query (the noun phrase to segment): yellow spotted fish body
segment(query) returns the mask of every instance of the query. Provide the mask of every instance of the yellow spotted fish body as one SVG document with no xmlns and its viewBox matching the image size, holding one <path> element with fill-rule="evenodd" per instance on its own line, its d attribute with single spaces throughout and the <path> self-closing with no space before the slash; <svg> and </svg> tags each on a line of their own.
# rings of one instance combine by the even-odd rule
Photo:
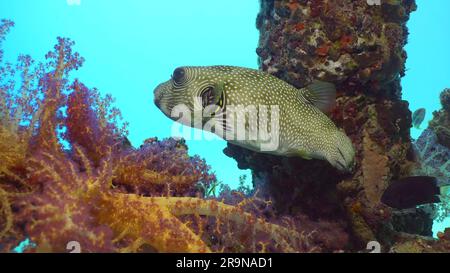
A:
<svg viewBox="0 0 450 273">
<path fill-rule="evenodd" d="M 278 111 L 267 115 L 278 120 L 278 124 L 276 128 L 268 124 L 268 131 L 277 130 L 279 137 L 279 142 L 276 149 L 267 152 L 282 156 L 300 156 L 307 159 L 313 158 L 327 160 L 332 165 L 342 171 L 350 171 L 353 166 L 355 152 L 350 140 L 343 131 L 336 127 L 324 112 L 334 105 L 335 99 L 335 89 L 333 84 L 322 82 L 316 82 L 305 88 L 299 89 L 267 73 L 257 70 L 245 68 L 228 66 L 213 66 L 209 67 L 182 67 L 175 70 L 172 79 L 159 85 L 155 90 L 155 103 L 169 118 L 171 111 L 176 105 L 184 104 L 190 109 L 194 111 L 196 107 L 204 107 L 211 104 L 215 106 L 214 111 L 218 111 L 236 106 L 250 107 L 256 106 L 258 118 L 262 115 L 260 106 L 277 107 Z M 228 140 L 232 143 L 256 151 L 261 151 L 261 140 L 245 140 Z M 248 122 L 244 124 L 246 130 L 255 129 L 261 129 L 258 122 Z"/>
</svg>

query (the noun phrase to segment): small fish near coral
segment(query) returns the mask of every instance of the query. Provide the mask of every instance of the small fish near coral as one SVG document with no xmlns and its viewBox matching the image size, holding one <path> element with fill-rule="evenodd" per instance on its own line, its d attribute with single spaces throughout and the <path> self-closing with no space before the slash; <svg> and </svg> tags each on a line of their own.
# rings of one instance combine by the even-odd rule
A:
<svg viewBox="0 0 450 273">
<path fill-rule="evenodd" d="M 316 81 L 304 88 L 299 89 L 263 71 L 233 66 L 209 66 L 207 67 L 180 67 L 175 70 L 171 79 L 157 86 L 154 92 L 156 106 L 168 117 L 185 125 L 201 129 L 215 133 L 229 142 L 256 152 L 268 153 L 281 156 L 299 156 L 305 159 L 316 159 L 325 160 L 342 172 L 350 172 L 354 165 L 355 152 L 351 141 L 347 135 L 333 123 L 326 113 L 334 107 L 336 96 L 335 86 L 331 83 Z M 179 105 L 184 105 L 190 117 L 192 113 L 202 112 L 200 120 L 192 120 L 184 115 L 180 118 Z M 261 136 L 261 132 L 266 132 L 272 141 L 276 138 L 274 149 L 264 149 L 267 139 Z M 257 119 L 240 121 L 239 116 L 245 116 L 253 116 Z M 261 121 L 262 116 L 268 117 L 272 120 L 268 124 Z M 240 129 L 244 131 L 245 138 L 239 138 Z M 204 126 L 212 121 L 217 126 Z M 271 109 L 267 114 L 264 109 Z M 256 109 L 253 114 L 250 109 Z"/>
<path fill-rule="evenodd" d="M 401 210 L 402 209 L 406 209 L 413 208 L 420 205 L 435 203 L 440 203 L 440 189 L 437 184 L 437 180 L 435 177 L 423 176 L 414 176 L 405 178 L 392 182 L 388 188 L 385 191 L 381 199 L 382 202 L 390 207 Z"/>
<path fill-rule="evenodd" d="M 412 124 L 414 128 L 419 129 L 420 129 L 420 125 L 421 125 L 425 117 L 426 111 L 426 109 L 424 108 L 418 108 L 412 115 Z"/>
</svg>

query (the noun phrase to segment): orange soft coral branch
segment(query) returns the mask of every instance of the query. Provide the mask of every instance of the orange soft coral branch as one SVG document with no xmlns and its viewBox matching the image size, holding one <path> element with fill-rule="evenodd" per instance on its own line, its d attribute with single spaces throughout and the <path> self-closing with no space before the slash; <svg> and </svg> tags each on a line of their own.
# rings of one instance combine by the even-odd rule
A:
<svg viewBox="0 0 450 273">
<path fill-rule="evenodd" d="M 77 80 L 70 86 L 73 91 L 68 97 L 67 104 L 67 117 L 65 120 L 65 124 L 67 128 L 66 138 L 72 145 L 75 144 L 80 145 L 84 150 L 86 156 L 93 162 L 95 167 L 99 164 L 101 160 L 107 156 L 111 149 L 119 143 L 117 139 L 121 136 L 116 135 L 113 128 L 109 124 L 102 125 L 102 120 L 106 117 L 99 117 L 96 113 L 95 106 L 93 103 L 93 98 L 99 95 L 93 90 L 88 89 L 86 86 Z"/>
<path fill-rule="evenodd" d="M 141 247 L 146 244 L 150 245 L 159 252 L 187 252 L 191 253 L 195 252 L 211 252 L 208 246 L 189 228 L 171 213 L 168 208 L 152 199 L 128 194 L 104 194 L 98 201 L 98 209 L 96 213 L 96 217 L 100 224 L 106 224 L 119 236 L 116 241 L 125 238 L 133 240 L 135 243 L 121 251 L 128 252 L 136 251 Z"/>
<path fill-rule="evenodd" d="M 46 56 L 47 59 L 52 60 L 50 63 L 54 70 L 46 74 L 40 82 L 40 87 L 43 89 L 45 97 L 41 107 L 42 111 L 39 117 L 39 128 L 35 148 L 61 154 L 61 147 L 56 130 L 58 126 L 58 120 L 57 115 L 58 111 L 64 104 L 65 95 L 63 93 L 66 79 L 64 78 L 71 70 L 76 69 L 82 64 L 83 60 L 77 53 L 73 54 L 71 48 L 74 43 L 68 39 L 58 38 L 58 43 L 55 47 L 55 51 L 49 52 Z"/>
<path fill-rule="evenodd" d="M 42 112 L 40 113 L 39 122 L 40 126 L 39 127 L 37 141 L 35 149 L 41 149 L 49 151 L 57 152 L 61 150 L 60 143 L 59 143 L 56 130 L 57 126 L 57 121 L 56 114 L 58 109 L 61 105 L 61 99 L 60 88 L 59 83 L 53 82 L 54 86 L 49 87 L 48 93 L 46 97 L 42 106 Z M 54 78 L 48 81 L 56 81 Z M 52 96 L 48 94 L 55 94 Z"/>
<path fill-rule="evenodd" d="M 238 207 L 222 203 L 215 200 L 209 200 L 187 197 L 148 197 L 150 203 L 151 202 L 157 204 L 161 207 L 167 207 L 173 215 L 177 216 L 188 215 L 195 215 L 210 216 L 225 219 L 225 221 L 232 221 L 238 224 L 243 225 L 251 224 L 256 231 L 260 231 L 270 235 L 278 244 L 282 245 L 286 252 L 296 252 L 289 244 L 287 240 L 291 241 L 292 239 L 301 238 L 301 235 L 295 231 L 275 224 L 270 223 L 261 218 L 256 217 L 250 213 L 244 211 Z"/>
<path fill-rule="evenodd" d="M 191 186 L 193 180 L 194 181 L 196 177 L 197 176 L 191 175 L 192 176 L 180 175 L 171 175 L 167 173 L 159 173 L 155 171 L 145 170 L 147 171 L 143 172 L 143 177 L 145 180 L 152 181 L 153 184 L 159 184 L 161 185 L 168 184 L 167 181 L 170 181 L 171 184 L 181 185 L 188 184 Z"/>
<path fill-rule="evenodd" d="M 33 176 L 39 178 L 45 185 L 43 195 L 36 195 L 31 199 L 39 203 L 38 207 L 29 207 L 29 215 L 34 209 L 46 217 L 40 217 L 26 227 L 35 235 L 29 236 L 37 243 L 51 247 L 52 243 L 56 247 L 60 246 L 60 241 L 72 233 L 77 238 L 88 224 L 94 227 L 107 226 L 116 236 L 115 242 L 125 239 L 129 240 L 124 244 L 117 245 L 125 252 L 138 251 L 144 245 L 149 245 L 160 252 L 211 252 L 206 245 L 193 231 L 177 218 L 165 207 L 161 207 L 157 204 L 149 203 L 146 199 L 133 194 L 118 194 L 112 191 L 111 185 L 112 173 L 110 160 L 102 160 L 98 168 L 93 168 L 92 164 L 86 156 L 80 146 L 74 145 L 74 150 L 84 167 L 85 172 L 79 172 L 76 163 L 67 158 L 60 159 L 57 155 L 47 152 L 42 152 L 29 160 L 30 168 L 34 169 Z M 102 242 L 98 243 L 95 238 L 86 240 L 85 244 L 95 243 L 101 246 L 106 245 Z M 93 223 L 75 221 L 83 215 L 82 219 L 95 219 Z M 56 225 L 63 234 L 47 229 Z M 44 248 L 37 251 L 45 250 L 60 251 L 60 248 Z M 48 227 L 45 232 L 40 232 L 44 227 Z M 78 213 L 81 208 L 84 214 Z M 88 215 L 86 209 L 91 208 Z M 25 205 L 31 203 L 26 201 Z"/>
<path fill-rule="evenodd" d="M 110 172 L 107 164 L 102 164 L 98 169 L 93 169 L 91 163 L 85 160 L 86 172 L 79 172 L 79 165 L 71 160 L 49 152 L 39 152 L 27 160 L 29 174 L 28 181 L 41 185 L 33 194 L 16 199 L 14 204 L 21 209 L 14 217 L 18 222 L 26 221 L 25 229 L 28 237 L 39 246 L 33 251 L 42 252 L 65 252 L 66 243 L 72 240 L 79 241 L 85 252 L 111 252 L 115 250 L 111 243 L 112 233 L 107 227 L 96 225 L 91 213 L 91 205 L 89 201 L 93 196 L 97 196 L 102 188 L 101 185 L 108 185 Z M 76 144 L 74 148 L 78 153 L 84 154 Z"/>
<path fill-rule="evenodd" d="M 17 134 L 10 131 L 6 128 L 0 125 L 0 163 L 1 161 L 0 170 L 0 175 L 7 170 L 14 166 L 16 166 L 23 162 L 25 158 L 26 149 L 26 145 L 22 142 Z"/>
<path fill-rule="evenodd" d="M 169 139 L 161 142 L 157 141 L 144 144 L 139 150 L 129 149 L 124 149 L 114 161 L 114 168 L 113 172 L 115 185 L 126 186 L 130 186 L 136 193 L 143 192 L 147 194 L 151 192 L 155 195 L 160 195 L 163 187 L 167 190 L 174 190 L 175 194 L 185 193 L 191 189 L 195 189 L 196 184 L 200 182 L 208 184 L 215 178 L 209 174 L 209 170 L 205 162 L 198 158 L 190 158 L 185 148 L 181 146 L 177 148 L 178 142 L 175 140 Z"/>
</svg>

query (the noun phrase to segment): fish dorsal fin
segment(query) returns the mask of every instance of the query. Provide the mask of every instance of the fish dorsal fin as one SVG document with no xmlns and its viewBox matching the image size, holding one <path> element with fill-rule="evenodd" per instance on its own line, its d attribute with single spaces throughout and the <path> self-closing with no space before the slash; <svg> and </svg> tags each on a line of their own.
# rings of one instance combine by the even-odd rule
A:
<svg viewBox="0 0 450 273">
<path fill-rule="evenodd" d="M 312 104 L 323 112 L 327 113 L 332 110 L 335 106 L 336 100 L 336 89 L 334 84 L 327 82 L 319 81 L 316 81 L 302 89 L 304 97 Z"/>
</svg>

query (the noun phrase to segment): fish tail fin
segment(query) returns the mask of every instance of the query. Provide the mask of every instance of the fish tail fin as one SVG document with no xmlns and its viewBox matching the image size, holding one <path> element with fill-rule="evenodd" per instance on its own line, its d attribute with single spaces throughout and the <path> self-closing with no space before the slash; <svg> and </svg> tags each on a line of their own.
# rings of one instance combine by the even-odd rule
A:
<svg viewBox="0 0 450 273">
<path fill-rule="evenodd" d="M 332 110 L 335 106 L 336 100 L 336 89 L 334 84 L 328 82 L 320 81 L 315 81 L 311 84 L 305 88 L 305 96 L 308 101 L 323 112 L 328 112 Z"/>
</svg>

